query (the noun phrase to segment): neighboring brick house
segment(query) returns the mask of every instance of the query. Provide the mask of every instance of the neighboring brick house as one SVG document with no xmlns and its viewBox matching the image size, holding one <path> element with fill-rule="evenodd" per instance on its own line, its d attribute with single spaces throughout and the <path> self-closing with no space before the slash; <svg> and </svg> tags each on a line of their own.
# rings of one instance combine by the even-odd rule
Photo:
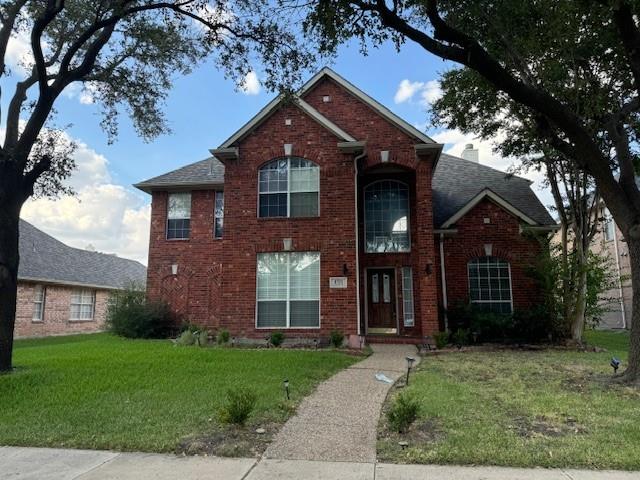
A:
<svg viewBox="0 0 640 480">
<path fill-rule="evenodd" d="M 604 254 L 611 259 L 612 272 L 616 279 L 614 288 L 603 293 L 606 311 L 602 317 L 598 326 L 602 328 L 615 329 L 630 329 L 632 316 L 632 292 L 630 262 L 628 252 L 628 247 L 621 231 L 614 221 L 610 213 L 603 204 L 600 213 L 601 225 L 591 244 L 591 250 L 599 254 Z"/>
<path fill-rule="evenodd" d="M 121 289 L 132 283 L 144 286 L 146 279 L 146 268 L 141 263 L 111 255 L 69 247 L 21 219 L 19 244 L 20 262 L 18 276 L 18 291 L 15 330 L 15 337 L 27 337 L 96 332 L 103 329 L 109 297 L 113 291 Z"/>
<path fill-rule="evenodd" d="M 149 298 L 166 300 L 183 319 L 215 329 L 226 328 L 236 337 L 264 338 L 273 330 L 284 330 L 288 337 L 324 337 L 338 328 L 357 345 L 361 336 L 374 335 L 389 341 L 416 341 L 443 328 L 447 304 L 471 301 L 502 312 L 530 306 L 538 300 L 535 285 L 524 273 L 542 247 L 534 234 L 555 229 L 555 223 L 531 189 L 530 181 L 442 153 L 441 146 L 326 67 L 306 83 L 294 100 L 277 97 L 218 148 L 211 150 L 212 157 L 135 185 L 153 196 L 147 289 Z"/>
</svg>

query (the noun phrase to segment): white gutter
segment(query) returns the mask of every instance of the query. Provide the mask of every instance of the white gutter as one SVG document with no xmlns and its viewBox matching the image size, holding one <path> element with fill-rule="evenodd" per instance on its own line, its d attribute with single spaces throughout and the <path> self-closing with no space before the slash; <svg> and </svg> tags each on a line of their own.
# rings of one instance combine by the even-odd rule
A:
<svg viewBox="0 0 640 480">
<path fill-rule="evenodd" d="M 442 290 L 442 295 L 444 315 L 444 321 L 445 331 L 448 331 L 448 318 L 447 314 L 448 304 L 447 290 L 445 261 L 444 254 L 444 233 L 440 233 L 440 241 L 439 245 L 440 251 L 441 278 Z"/>
<path fill-rule="evenodd" d="M 618 243 L 617 226 L 614 225 L 614 249 L 616 260 L 617 279 L 618 287 L 619 301 L 621 309 L 622 324 L 622 328 L 627 329 L 625 308 L 624 302 L 621 275 L 620 263 L 619 258 Z"/>
<path fill-rule="evenodd" d="M 366 153 L 363 149 L 361 154 L 354 156 L 354 194 L 355 199 L 354 203 L 355 213 L 355 243 L 356 265 L 356 290 L 357 298 L 356 296 L 357 316 L 357 334 L 361 336 L 361 313 L 360 290 L 360 279 L 359 256 L 359 235 L 358 212 L 358 161 L 366 156 Z"/>
</svg>

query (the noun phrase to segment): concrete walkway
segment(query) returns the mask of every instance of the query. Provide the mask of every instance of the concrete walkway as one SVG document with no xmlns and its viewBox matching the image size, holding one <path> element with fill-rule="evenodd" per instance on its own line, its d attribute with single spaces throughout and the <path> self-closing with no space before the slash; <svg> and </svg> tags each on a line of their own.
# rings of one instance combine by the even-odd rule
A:
<svg viewBox="0 0 640 480">
<path fill-rule="evenodd" d="M 284 425 L 265 452 L 266 458 L 273 459 L 354 462 L 374 462 L 376 458 L 377 427 L 382 405 L 391 386 L 390 384 L 378 381 L 375 377 L 376 373 L 383 373 L 394 381 L 406 373 L 406 357 L 411 356 L 419 360 L 415 346 L 411 345 L 372 345 L 373 354 L 366 359 L 338 373 L 318 386 L 317 390 L 303 400 L 295 415 Z"/>
<path fill-rule="evenodd" d="M 119 453 L 104 451 L 70 450 L 11 447 L 0 447 L 0 479 L 5 480 L 269 480 L 273 479 L 296 480 L 503 480 L 638 480 L 640 472 L 596 471 L 547 469 L 520 469 L 489 467 L 478 467 L 399 465 L 365 463 L 325 462 L 293 460 L 265 460 L 203 457 L 179 457 L 171 455 L 133 453 Z"/>
</svg>

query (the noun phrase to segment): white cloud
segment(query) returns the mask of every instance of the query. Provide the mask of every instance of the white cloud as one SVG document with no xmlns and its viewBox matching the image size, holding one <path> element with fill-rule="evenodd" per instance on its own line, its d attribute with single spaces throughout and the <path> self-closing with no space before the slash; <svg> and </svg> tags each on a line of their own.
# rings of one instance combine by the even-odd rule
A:
<svg viewBox="0 0 640 480">
<path fill-rule="evenodd" d="M 439 82 L 436 80 L 431 80 L 427 82 L 412 82 L 407 79 L 403 79 L 400 83 L 394 97 L 394 100 L 396 104 L 412 101 L 416 94 L 419 94 L 419 102 L 422 106 L 427 107 L 442 96 L 442 91 Z"/>
<path fill-rule="evenodd" d="M 19 32 L 12 34 L 7 45 L 5 60 L 8 66 L 17 72 L 24 75 L 27 71 L 27 66 L 31 64 L 33 60 L 33 56 L 29 37 L 26 31 L 19 31 Z"/>
<path fill-rule="evenodd" d="M 445 144 L 444 152 L 448 154 L 460 157 L 465 146 L 470 143 L 479 151 L 479 159 L 480 163 L 505 172 L 512 172 L 514 167 L 518 167 L 521 164 L 517 158 L 509 157 L 503 157 L 494 151 L 493 146 L 497 141 L 500 141 L 500 134 L 491 140 L 482 140 L 476 137 L 472 134 L 465 134 L 457 130 L 446 130 L 432 135 L 431 136 L 436 142 Z M 538 171 L 530 170 L 526 172 L 516 172 L 517 175 L 531 180 L 533 183 L 532 187 L 545 206 L 553 205 L 553 199 L 549 190 L 543 186 L 544 177 L 544 173 Z"/>
<path fill-rule="evenodd" d="M 65 196 L 59 199 L 30 199 L 23 208 L 21 217 L 62 241 L 77 248 L 85 248 L 91 244 L 96 250 L 138 260 L 146 264 L 149 238 L 150 210 L 149 200 L 143 195 L 115 183 L 108 169 L 108 160 L 82 142 L 78 142 L 78 148 L 74 155 L 78 167 L 68 182 L 77 192 L 77 196 Z"/>
<path fill-rule="evenodd" d="M 409 100 L 420 90 L 424 87 L 424 82 L 412 82 L 407 79 L 403 79 L 400 83 L 394 97 L 394 102 L 397 104 L 402 103 Z"/>
<path fill-rule="evenodd" d="M 244 78 L 240 86 L 240 90 L 244 93 L 248 95 L 256 95 L 260 93 L 261 89 L 261 85 L 256 73 L 254 71 L 250 71 Z"/>
</svg>

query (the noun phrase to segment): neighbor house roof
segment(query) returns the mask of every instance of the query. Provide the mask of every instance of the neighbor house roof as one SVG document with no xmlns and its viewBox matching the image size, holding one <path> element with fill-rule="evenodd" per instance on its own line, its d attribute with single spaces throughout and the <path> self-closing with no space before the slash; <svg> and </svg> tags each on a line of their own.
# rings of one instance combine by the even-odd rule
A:
<svg viewBox="0 0 640 480">
<path fill-rule="evenodd" d="M 55 239 L 24 220 L 20 220 L 20 233 L 19 244 L 20 262 L 18 276 L 19 280 L 23 280 L 111 289 L 117 289 L 124 288 L 132 282 L 143 286 L 146 282 L 146 267 L 137 261 L 127 259 L 108 254 L 84 250 L 71 247 Z"/>
<path fill-rule="evenodd" d="M 500 198 L 514 208 L 527 223 L 531 223 L 527 219 L 533 220 L 539 225 L 555 225 L 556 223 L 531 188 L 531 182 L 521 177 L 510 175 L 487 166 L 442 153 L 434 174 L 433 183 L 434 225 L 439 226 L 447 226 L 448 220 L 455 219 L 455 215 L 467 207 L 482 199 L 485 195 L 500 203 Z"/>
</svg>

